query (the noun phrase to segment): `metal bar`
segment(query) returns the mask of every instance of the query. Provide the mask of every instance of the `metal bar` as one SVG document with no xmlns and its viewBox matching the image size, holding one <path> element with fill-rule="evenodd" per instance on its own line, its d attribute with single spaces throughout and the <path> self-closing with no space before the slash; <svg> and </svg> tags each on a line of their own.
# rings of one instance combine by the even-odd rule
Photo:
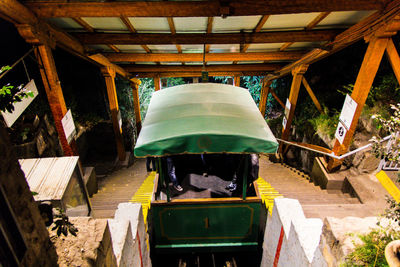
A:
<svg viewBox="0 0 400 267">
<path fill-rule="evenodd" d="M 0 75 L 0 80 L 3 77 L 12 69 L 22 60 L 34 50 L 34 48 L 33 46 L 30 50 L 19 59 L 10 67 L 12 68 L 6 71 Z"/>
<path fill-rule="evenodd" d="M 248 170 L 248 160 L 249 162 L 248 157 L 250 155 L 244 155 L 244 165 L 243 182 L 243 200 L 246 200 L 247 186 Z"/>
<path fill-rule="evenodd" d="M 314 149 L 304 146 L 284 140 L 277 138 L 275 139 L 279 141 L 280 142 L 285 143 L 290 145 L 298 147 L 311 151 L 321 154 L 340 160 L 345 158 L 351 155 L 359 152 L 368 148 L 372 146 L 372 143 L 366 145 L 357 149 L 347 153 L 340 156 L 336 156 L 333 152 L 331 154 Z M 383 142 L 389 140 L 391 136 L 390 135 L 385 137 L 384 137 L 381 142 Z"/>
</svg>

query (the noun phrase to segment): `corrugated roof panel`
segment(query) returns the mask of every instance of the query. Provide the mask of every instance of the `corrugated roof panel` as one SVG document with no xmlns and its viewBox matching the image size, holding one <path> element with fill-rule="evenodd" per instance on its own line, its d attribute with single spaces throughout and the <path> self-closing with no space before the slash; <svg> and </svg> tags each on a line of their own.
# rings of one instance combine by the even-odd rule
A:
<svg viewBox="0 0 400 267">
<path fill-rule="evenodd" d="M 205 33 L 207 29 L 208 18 L 206 17 L 177 17 L 173 19 L 175 26 L 175 28 L 177 33 L 189 33 L 187 32 L 199 33 L 197 32 Z"/>
<path fill-rule="evenodd" d="M 212 32 L 216 33 L 221 32 L 239 32 L 242 30 L 248 31 L 252 31 L 256 26 L 262 16 L 237 16 L 229 17 L 229 16 L 225 18 L 224 19 L 220 17 L 214 17 L 213 23 L 213 27 Z"/>
<path fill-rule="evenodd" d="M 139 64 L 151 65 L 155 65 L 158 63 L 154 62 L 139 62 Z"/>
<path fill-rule="evenodd" d="M 146 49 L 145 51 L 142 46 L 138 45 L 115 45 L 121 52 L 130 53 L 146 53 Z"/>
<path fill-rule="evenodd" d="M 215 53 L 219 53 L 240 52 L 240 45 L 238 44 L 213 44 L 215 45 L 210 45 L 210 52 Z"/>
<path fill-rule="evenodd" d="M 180 62 L 160 62 L 161 65 L 182 65 L 182 63 Z"/>
<path fill-rule="evenodd" d="M 185 62 L 185 65 L 202 65 L 202 62 Z"/>
<path fill-rule="evenodd" d="M 261 64 L 265 62 L 261 60 L 262 61 L 239 61 L 236 63 L 241 64 Z"/>
<path fill-rule="evenodd" d="M 182 53 L 203 53 L 203 45 L 181 45 L 182 51 Z"/>
<path fill-rule="evenodd" d="M 313 13 L 306 13 L 292 14 L 272 15 L 270 16 L 262 28 L 262 31 L 273 30 L 287 30 L 304 29 L 315 17 L 319 15 L 318 11 Z"/>
<path fill-rule="evenodd" d="M 176 53 L 178 52 L 176 46 L 174 45 L 148 45 L 148 48 L 154 53 Z"/>
<path fill-rule="evenodd" d="M 278 51 L 279 49 L 284 43 L 267 43 L 263 44 L 250 44 L 248 50 L 247 48 L 247 52 L 263 52 L 274 51 Z"/>
<path fill-rule="evenodd" d="M 375 12 L 376 11 L 343 11 L 339 12 L 333 12 L 331 13 L 314 28 L 324 28 L 331 27 L 346 26 L 353 25 Z"/>
<path fill-rule="evenodd" d="M 114 50 L 112 50 L 109 46 L 105 45 L 87 45 L 88 48 L 94 50 L 102 50 L 106 52 L 114 52 Z"/>
<path fill-rule="evenodd" d="M 49 21 L 56 26 L 63 29 L 74 30 L 83 30 L 83 27 L 81 26 L 71 18 L 49 18 L 48 21 Z"/>
<path fill-rule="evenodd" d="M 129 19 L 134 28 L 140 33 L 170 33 L 170 30 L 167 18 L 163 17 L 130 17 Z"/>
<path fill-rule="evenodd" d="M 206 63 L 209 65 L 222 65 L 227 64 L 231 64 L 234 62 L 220 61 L 210 61 Z M 206 65 L 206 69 L 207 71 L 207 67 Z"/>
<path fill-rule="evenodd" d="M 109 31 L 128 31 L 126 25 L 122 22 L 120 18 L 112 17 L 103 17 L 99 18 L 95 17 L 82 17 L 82 19 L 86 22 L 93 28 L 97 30 L 108 32 Z"/>
</svg>

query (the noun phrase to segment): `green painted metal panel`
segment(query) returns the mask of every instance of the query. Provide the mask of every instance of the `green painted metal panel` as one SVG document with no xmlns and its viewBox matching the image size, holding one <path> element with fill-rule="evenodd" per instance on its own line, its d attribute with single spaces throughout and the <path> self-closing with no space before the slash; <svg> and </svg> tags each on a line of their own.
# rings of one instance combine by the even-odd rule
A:
<svg viewBox="0 0 400 267">
<path fill-rule="evenodd" d="M 267 124 L 259 111 L 248 90 L 230 85 L 206 83 L 175 86 L 158 91 L 153 94 L 145 120 L 135 147 L 134 153 L 136 157 L 159 156 L 189 153 L 273 153 L 277 150 L 278 144 Z"/>
<path fill-rule="evenodd" d="M 197 204 L 152 206 L 153 221 L 152 219 L 154 239 L 156 248 L 166 248 L 175 246 L 181 248 L 212 247 L 217 247 L 221 244 L 226 244 L 226 246 L 249 246 L 249 244 L 257 244 L 258 240 L 259 230 L 260 211 L 261 203 L 254 202 L 250 203 L 217 203 L 208 204 Z"/>
</svg>

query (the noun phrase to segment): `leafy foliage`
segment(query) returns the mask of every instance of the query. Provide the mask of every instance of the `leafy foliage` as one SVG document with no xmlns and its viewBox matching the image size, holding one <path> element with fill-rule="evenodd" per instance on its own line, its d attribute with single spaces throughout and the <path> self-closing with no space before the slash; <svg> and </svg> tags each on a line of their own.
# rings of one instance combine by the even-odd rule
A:
<svg viewBox="0 0 400 267">
<path fill-rule="evenodd" d="M 14 111 L 14 103 L 23 101 L 23 98 L 34 97 L 34 95 L 31 91 L 27 91 L 23 89 L 23 85 L 16 87 L 12 85 L 8 84 L 6 84 L 0 88 L 0 111 L 6 112 L 5 111 L 11 112 L 10 113 Z M 11 69 L 11 67 L 7 66 L 3 66 L 0 70 L 0 74 L 3 72 Z"/>
<path fill-rule="evenodd" d="M 400 203 L 397 202 L 393 199 L 387 196 L 386 195 L 386 200 L 389 205 L 389 208 L 385 209 L 384 217 L 385 215 L 385 217 L 394 221 L 400 226 Z"/>
<path fill-rule="evenodd" d="M 58 213 L 54 215 L 55 219 L 54 224 L 53 222 L 54 226 L 52 229 L 52 230 L 56 230 L 57 228 L 57 234 L 59 237 L 62 233 L 65 236 L 69 235 L 68 234 L 68 232 L 75 236 L 77 235 L 78 230 L 69 220 L 69 218 L 62 209 L 57 208 Z"/>
<path fill-rule="evenodd" d="M 148 107 L 152 94 L 155 90 L 153 78 L 141 78 L 141 83 L 139 87 L 139 97 L 141 116 L 142 120 L 144 120 L 147 112 Z"/>
<path fill-rule="evenodd" d="M 324 113 L 319 113 L 319 115 L 313 118 L 307 120 L 311 123 L 311 124 L 316 132 L 322 134 L 328 135 L 331 138 L 333 138 L 336 130 L 339 119 L 339 115 L 340 115 L 338 111 L 333 111 L 333 114 L 329 114 L 328 108 L 324 106 Z"/>
<path fill-rule="evenodd" d="M 392 241 L 400 238 L 400 233 L 395 230 L 391 225 L 387 227 L 380 227 L 372 230 L 370 233 L 361 235 L 358 236 L 362 242 L 361 244 L 355 245 L 356 246 L 354 251 L 348 255 L 346 261 L 343 266 L 388 266 L 384 255 L 386 245 Z"/>
<path fill-rule="evenodd" d="M 372 147 L 372 151 L 375 156 L 380 159 L 385 159 L 389 161 L 393 161 L 399 163 L 400 163 L 400 155 L 398 152 L 400 148 L 400 138 L 399 134 L 400 130 L 400 102 L 396 105 L 391 105 L 391 109 L 393 110 L 393 115 L 388 119 L 385 118 L 378 114 L 372 117 L 377 120 L 379 124 L 383 129 L 385 133 L 389 133 L 391 136 L 391 149 L 389 150 L 387 149 L 382 137 L 378 135 L 373 136 L 371 140 L 373 144 Z"/>
</svg>

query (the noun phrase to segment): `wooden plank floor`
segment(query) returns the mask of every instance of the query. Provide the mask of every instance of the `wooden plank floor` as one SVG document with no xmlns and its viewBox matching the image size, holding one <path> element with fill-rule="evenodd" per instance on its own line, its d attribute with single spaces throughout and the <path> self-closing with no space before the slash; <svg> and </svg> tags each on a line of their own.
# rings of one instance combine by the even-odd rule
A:
<svg viewBox="0 0 400 267">
<path fill-rule="evenodd" d="M 95 218 L 113 218 L 119 203 L 125 202 L 129 202 L 145 179 L 148 174 L 145 165 L 146 159 L 136 159 L 133 165 L 127 168 L 123 168 L 116 171 L 98 181 L 99 191 L 91 198 L 92 210 L 92 216 Z"/>
</svg>

